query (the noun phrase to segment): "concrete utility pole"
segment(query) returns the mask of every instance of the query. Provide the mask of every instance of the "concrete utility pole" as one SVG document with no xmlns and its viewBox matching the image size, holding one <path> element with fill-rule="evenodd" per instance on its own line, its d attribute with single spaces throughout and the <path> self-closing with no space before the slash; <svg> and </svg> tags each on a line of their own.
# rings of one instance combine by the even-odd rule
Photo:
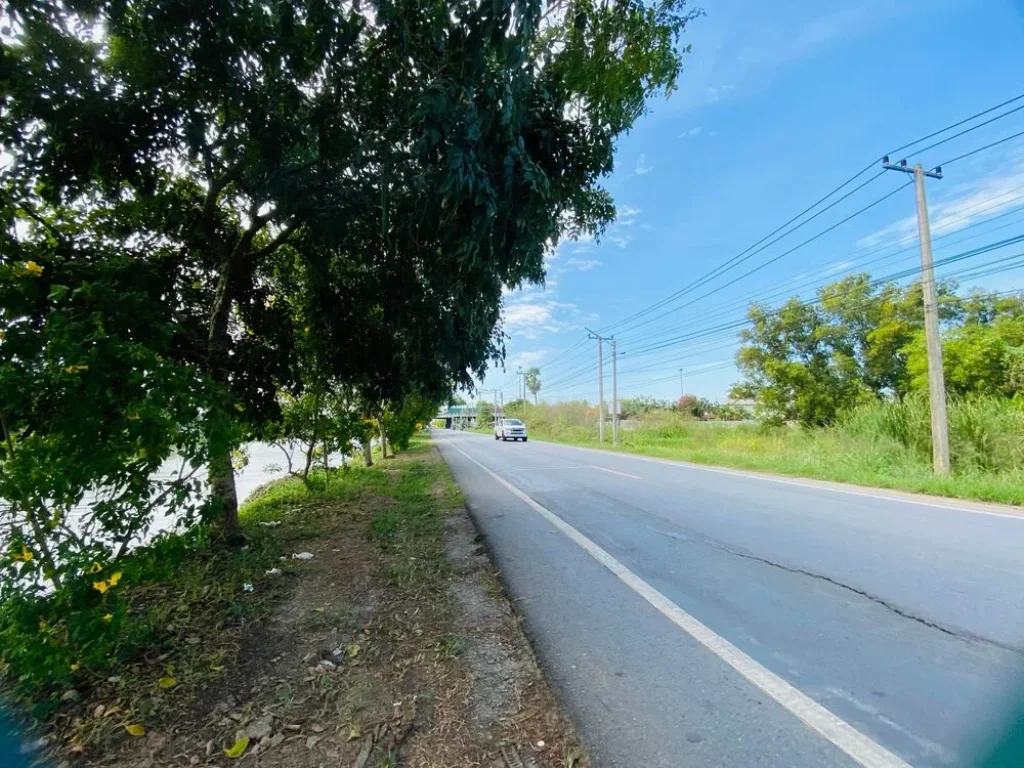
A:
<svg viewBox="0 0 1024 768">
<path fill-rule="evenodd" d="M 598 351 L 598 382 L 599 404 L 599 442 L 603 443 L 604 435 L 604 413 L 603 390 L 603 337 L 587 328 L 589 338 L 596 339 L 598 343 L 597 347 Z"/>
<path fill-rule="evenodd" d="M 517 370 L 517 385 L 518 397 L 523 401 L 521 405 L 524 417 L 525 417 L 524 374 L 522 367 L 520 365 Z"/>
<path fill-rule="evenodd" d="M 617 343 L 613 336 L 611 337 L 612 359 L 612 371 L 613 379 L 612 386 L 613 390 L 612 411 L 613 426 L 612 437 L 613 445 L 618 445 L 619 417 L 619 405 L 617 395 Z"/>
<path fill-rule="evenodd" d="M 681 400 L 685 395 L 683 387 L 683 370 L 680 366 L 679 370 L 680 390 L 681 396 L 680 394 Z"/>
<path fill-rule="evenodd" d="M 947 411 L 936 288 L 933 264 L 930 229 L 925 187 L 925 177 L 943 179 L 941 167 L 937 167 L 932 171 L 927 171 L 919 164 L 909 168 L 905 159 L 898 164 L 889 163 L 889 157 L 883 157 L 883 168 L 912 174 L 914 181 L 922 270 L 922 285 L 926 342 L 928 361 L 933 470 L 936 474 L 945 475 L 950 473 Z"/>
</svg>

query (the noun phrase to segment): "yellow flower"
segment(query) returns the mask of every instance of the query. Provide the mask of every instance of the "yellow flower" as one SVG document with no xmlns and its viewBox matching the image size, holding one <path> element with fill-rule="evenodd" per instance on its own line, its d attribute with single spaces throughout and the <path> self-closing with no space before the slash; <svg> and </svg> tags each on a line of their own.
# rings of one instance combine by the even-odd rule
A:
<svg viewBox="0 0 1024 768">
<path fill-rule="evenodd" d="M 101 618 L 105 622 L 109 622 L 113 619 L 113 615 L 108 613 Z"/>
<path fill-rule="evenodd" d="M 30 551 L 23 545 L 21 553 L 13 555 L 12 560 L 19 562 L 28 563 L 34 559 L 34 554 Z"/>
<path fill-rule="evenodd" d="M 78 663 L 74 663 L 70 665 L 70 669 L 72 672 L 76 672 L 80 669 L 80 665 Z"/>
<path fill-rule="evenodd" d="M 118 584 L 122 576 L 122 572 L 116 572 L 107 579 L 105 580 L 94 582 L 92 586 L 102 594 Z"/>
<path fill-rule="evenodd" d="M 36 276 L 40 276 L 44 273 L 44 268 L 35 262 L 30 260 L 25 265 L 25 271 Z"/>
</svg>

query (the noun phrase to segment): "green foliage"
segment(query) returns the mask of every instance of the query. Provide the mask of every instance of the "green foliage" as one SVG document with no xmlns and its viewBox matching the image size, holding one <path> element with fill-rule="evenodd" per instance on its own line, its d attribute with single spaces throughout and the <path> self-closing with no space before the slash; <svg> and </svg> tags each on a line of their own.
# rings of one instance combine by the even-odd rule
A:
<svg viewBox="0 0 1024 768">
<path fill-rule="evenodd" d="M 968 322 L 948 329 L 943 335 L 943 366 L 947 391 L 951 395 L 988 394 L 1011 397 L 1021 392 L 1015 366 L 1019 366 L 1020 350 L 1024 349 L 1024 300 L 1015 296 L 1012 302 L 1000 301 L 998 307 L 979 316 L 969 316 Z M 913 390 L 927 392 L 927 356 L 923 332 L 918 332 L 908 347 L 908 369 Z M 981 296 L 971 298 L 975 307 L 986 300 Z"/>
<path fill-rule="evenodd" d="M 794 298 L 776 310 L 754 305 L 747 314 L 753 326 L 739 334 L 743 345 L 736 358 L 745 379 L 733 389 L 735 395 L 757 398 L 761 418 L 772 423 L 791 421 L 817 426 L 834 423 L 840 414 L 872 398 L 901 398 L 913 392 L 927 392 L 927 364 L 923 328 L 923 310 L 920 285 L 876 284 L 864 273 L 821 288 L 816 303 L 804 303 Z M 944 325 L 943 344 L 947 389 L 952 395 L 987 394 L 1010 396 L 1019 392 L 1013 374 L 1017 352 L 1024 344 L 1024 301 L 1019 297 L 994 297 L 976 293 L 958 298 L 953 283 L 940 286 L 940 318 Z"/>
<path fill-rule="evenodd" d="M 58 362 L 41 391 L 70 364 L 112 374 L 152 370 L 158 355 L 183 378 L 198 377 L 203 399 L 164 392 L 178 428 L 203 414 L 202 437 L 153 437 L 154 457 L 175 449 L 192 463 L 206 461 L 224 536 L 237 541 L 237 507 L 230 456 L 243 437 L 279 419 L 279 391 L 304 391 L 303 362 L 316 358 L 318 377 L 350 385 L 385 420 L 413 395 L 439 400 L 503 354 L 499 314 L 502 287 L 543 280 L 543 252 L 562 237 L 600 232 L 615 213 L 600 179 L 611 171 L 615 138 L 630 128 L 656 93 L 674 89 L 684 51 L 677 42 L 691 16 L 683 1 L 576 4 L 571 15 L 554 19 L 536 2 L 491 3 L 402 0 L 353 5 L 287 0 L 269 6 L 228 0 L 191 4 L 175 0 L 97 0 L 85 4 L 48 0 L 13 0 L 4 6 L 11 33 L 0 43 L 4 108 L 0 113 L 0 147 L 11 159 L 0 173 L 5 281 L 12 289 L 32 284 L 33 301 L 4 301 L 4 332 L 22 324 L 46 338 L 46 357 Z M 137 318 L 133 301 L 111 305 L 103 327 L 123 327 L 126 350 L 95 346 L 89 363 L 79 362 L 66 335 L 60 348 L 60 315 L 38 310 L 40 302 L 60 302 L 89 283 L 116 297 L 118 287 L 81 272 L 87 265 L 102 275 L 118 265 L 153 277 L 148 304 Z M 129 413 L 139 397 L 97 385 L 96 422 Z M 54 450 L 106 452 L 109 466 L 124 455 L 86 432 L 55 438 Z M 89 464 L 76 487 L 106 484 L 103 468 Z M 403 444 L 410 430 L 398 415 L 393 439 Z M 29 427 L 11 417 L 15 433 Z"/>
<path fill-rule="evenodd" d="M 526 388 L 534 397 L 534 404 L 537 405 L 537 398 L 542 386 L 540 376 L 540 370 L 536 367 L 529 367 L 524 373 L 524 380 Z"/>
<path fill-rule="evenodd" d="M 266 426 L 261 435 L 262 439 L 280 448 L 285 459 L 288 473 L 300 476 L 307 482 L 316 459 L 324 469 L 329 468 L 329 458 L 336 453 L 346 457 L 354 451 L 353 441 L 367 439 L 368 426 L 355 405 L 355 398 L 347 393 L 342 386 L 319 383 L 297 396 L 282 394 L 281 419 Z"/>
<path fill-rule="evenodd" d="M 109 566 L 68 580 L 46 596 L 15 594 L 0 602 L 0 664 L 12 693 L 35 705 L 38 717 L 57 705 L 61 693 L 69 687 L 93 685 L 111 675 L 123 678 L 132 695 L 144 693 L 153 681 L 134 679 L 131 665 L 162 654 L 172 654 L 166 663 L 178 663 L 177 654 L 189 648 L 185 636 L 211 635 L 211 645 L 228 638 L 216 636 L 241 620 L 248 610 L 243 583 L 261 584 L 266 570 L 278 560 L 279 549 L 270 538 L 256 536 L 248 549 L 214 555 L 203 531 L 199 528 L 187 535 L 165 536 L 126 555 L 115 567 Z M 110 585 L 100 593 L 96 584 Z"/>
<path fill-rule="evenodd" d="M 483 400 L 476 401 L 477 420 L 477 424 L 482 427 L 490 427 L 493 420 L 493 416 L 494 410 L 492 405 L 489 401 Z"/>
<path fill-rule="evenodd" d="M 0 598 L 12 589 L 36 591 L 75 576 L 94 561 L 112 562 L 146 534 L 156 512 L 174 508 L 180 521 L 187 524 L 199 514 L 202 500 L 197 474 L 211 446 L 204 413 L 218 400 L 217 390 L 195 365 L 171 357 L 180 335 L 159 302 L 165 276 L 157 266 L 110 257 L 86 244 L 75 259 L 53 238 L 28 251 L 42 260 L 41 252 L 52 246 L 42 267 L 32 260 L 0 262 L 0 305 L 3 309 L 3 330 L 0 334 L 0 515 Z M 165 466 L 175 456 L 179 472 L 168 473 Z M 0 232 L 0 243 L 15 247 L 8 235 Z"/>
</svg>

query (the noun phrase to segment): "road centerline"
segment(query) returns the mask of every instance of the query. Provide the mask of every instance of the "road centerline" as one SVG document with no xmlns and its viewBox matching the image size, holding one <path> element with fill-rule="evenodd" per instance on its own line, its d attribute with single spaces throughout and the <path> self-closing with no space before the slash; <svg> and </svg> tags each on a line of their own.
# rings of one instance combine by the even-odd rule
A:
<svg viewBox="0 0 1024 768">
<path fill-rule="evenodd" d="M 589 465 L 589 468 L 613 474 L 637 480 L 642 480 L 643 478 L 632 474 L 599 466 L 595 465 Z"/>
<path fill-rule="evenodd" d="M 910 768 L 907 763 L 765 667 L 682 609 L 581 532 L 498 474 L 447 439 L 448 445 L 485 472 L 579 546 L 685 633 L 692 637 L 785 709 L 865 768 Z"/>
</svg>

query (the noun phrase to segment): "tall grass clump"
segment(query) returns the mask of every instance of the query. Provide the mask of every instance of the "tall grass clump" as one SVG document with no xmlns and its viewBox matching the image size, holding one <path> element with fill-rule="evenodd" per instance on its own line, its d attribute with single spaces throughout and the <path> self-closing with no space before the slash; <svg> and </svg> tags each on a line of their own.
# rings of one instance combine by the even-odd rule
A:
<svg viewBox="0 0 1024 768">
<path fill-rule="evenodd" d="M 1024 472 L 1024 404 L 1010 399 L 987 396 L 973 396 L 964 398 L 951 398 L 948 404 L 948 416 L 951 459 L 956 472 Z M 894 443 L 907 449 L 921 462 L 929 464 L 931 455 L 931 436 L 929 403 L 926 397 L 914 396 L 898 401 L 880 401 L 862 405 L 844 416 L 837 426 L 837 431 L 843 436 L 864 441 L 876 449 L 884 449 L 886 443 Z"/>
</svg>

